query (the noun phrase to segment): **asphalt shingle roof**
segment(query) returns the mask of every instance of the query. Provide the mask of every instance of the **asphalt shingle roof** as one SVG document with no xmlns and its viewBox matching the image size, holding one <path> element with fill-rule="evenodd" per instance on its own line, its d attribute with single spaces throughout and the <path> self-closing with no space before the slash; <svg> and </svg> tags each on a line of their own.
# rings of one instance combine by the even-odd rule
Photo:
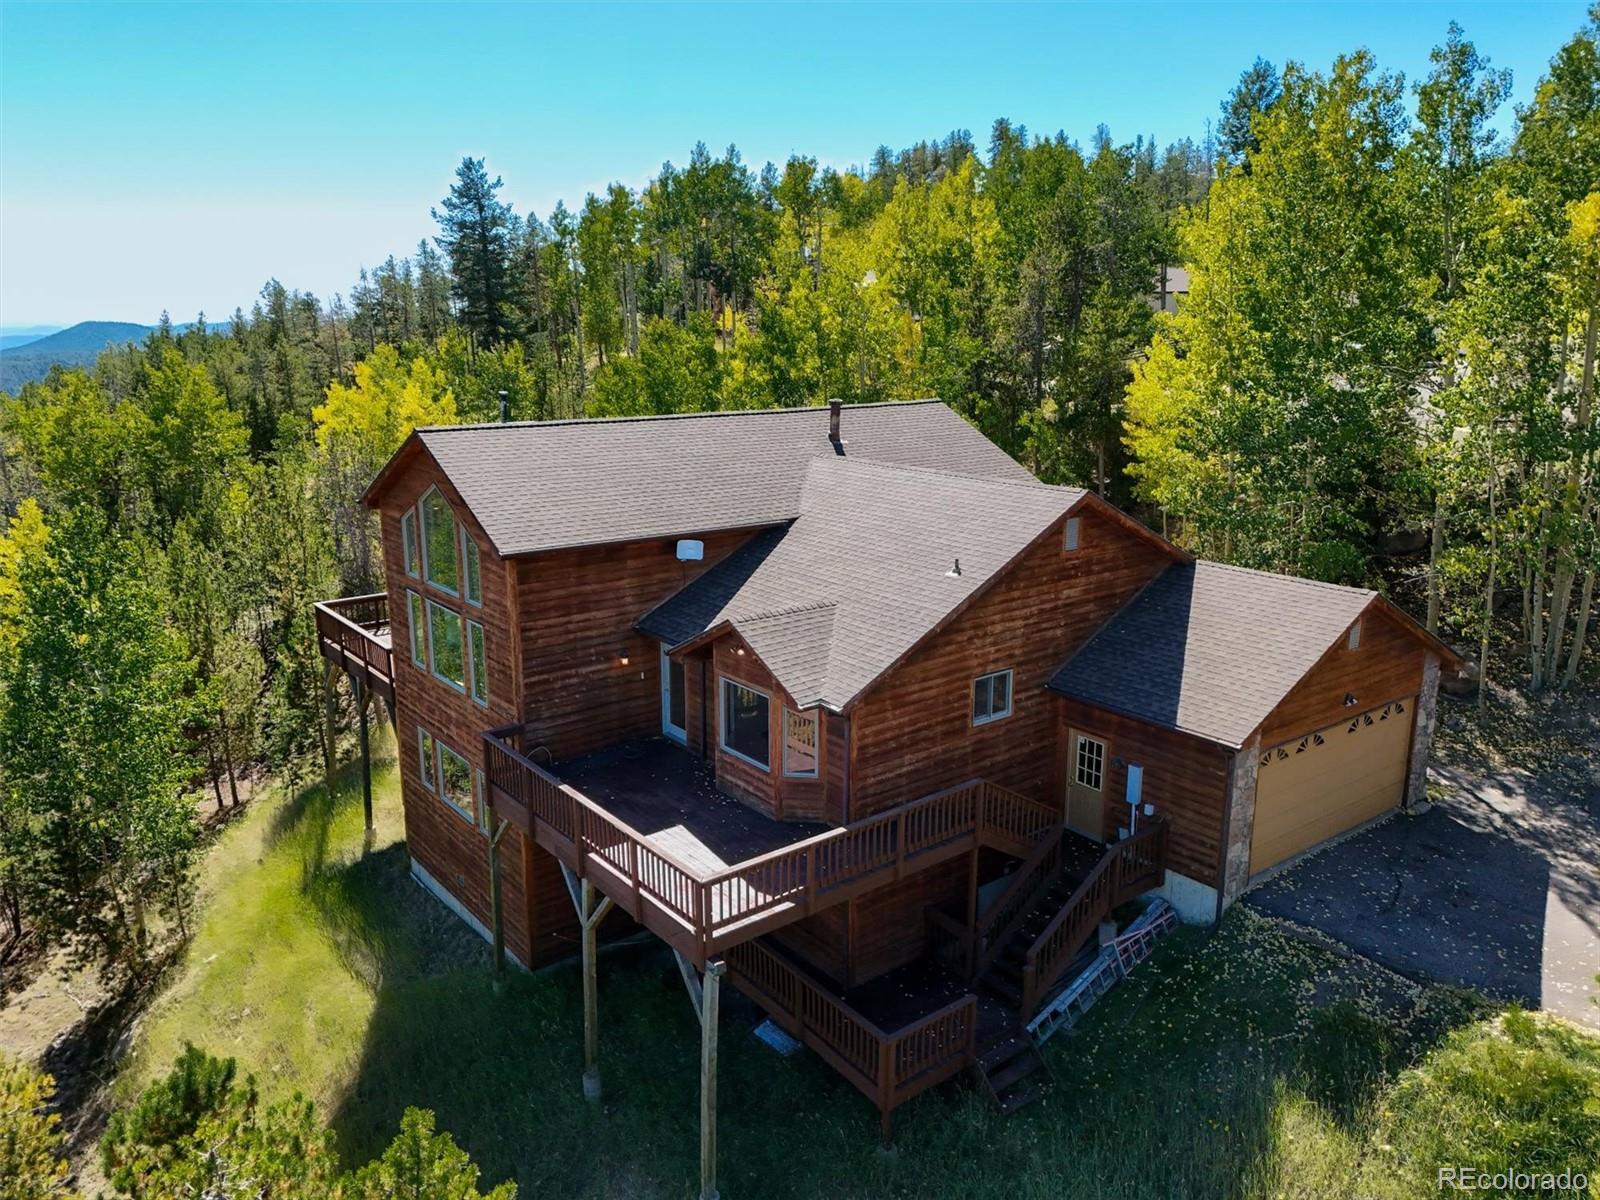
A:
<svg viewBox="0 0 1600 1200">
<path fill-rule="evenodd" d="M 421 429 L 417 434 L 503 556 L 558 548 L 774 524 L 796 518 L 806 466 L 814 459 L 840 457 L 829 437 L 829 410 L 821 406 L 794 409 L 691 414 L 663 417 L 478 425 Z M 941 401 L 845 406 L 842 415 L 843 457 L 989 478 L 1030 480 L 1028 473 Z"/>
<path fill-rule="evenodd" d="M 676 647 L 726 622 L 736 629 L 801 707 L 817 704 L 841 710 L 1085 495 L 1080 489 L 1049 486 L 1030 479 L 987 479 L 831 457 L 812 460 L 805 473 L 797 519 L 789 527 L 763 532 L 639 620 L 638 628 Z"/>
<path fill-rule="evenodd" d="M 1056 673 L 1049 686 L 1081 701 L 1238 748 L 1373 600 L 1375 592 L 1202 561 L 1172 564 L 1124 607 Z"/>
</svg>

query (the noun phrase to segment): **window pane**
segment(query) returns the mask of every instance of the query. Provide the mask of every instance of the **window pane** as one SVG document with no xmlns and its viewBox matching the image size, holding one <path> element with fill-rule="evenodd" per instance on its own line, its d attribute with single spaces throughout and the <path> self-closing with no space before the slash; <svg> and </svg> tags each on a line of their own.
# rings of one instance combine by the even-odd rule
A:
<svg viewBox="0 0 1600 1200">
<path fill-rule="evenodd" d="M 408 509 L 401 517 L 401 535 L 403 548 L 404 568 L 407 575 L 414 577 L 420 576 L 420 557 L 416 535 L 414 510 Z"/>
<path fill-rule="evenodd" d="M 784 767 L 787 774 L 802 776 L 815 776 L 818 768 L 818 737 L 819 723 L 815 712 L 795 712 L 786 710 L 785 749 Z"/>
<path fill-rule="evenodd" d="M 1010 708 L 1010 673 L 1002 672 L 991 677 L 991 701 L 990 710 L 991 716 L 1001 716 L 1007 714 Z"/>
<path fill-rule="evenodd" d="M 989 714 L 989 677 L 981 677 L 974 682 L 972 712 L 972 718 L 975 723 L 984 720 Z"/>
<path fill-rule="evenodd" d="M 481 605 L 482 601 L 480 555 L 478 547 L 471 537 L 463 531 L 463 544 L 465 551 L 465 597 L 469 602 Z"/>
<path fill-rule="evenodd" d="M 755 762 L 765 768 L 769 768 L 769 702 L 766 696 L 749 688 L 731 681 L 723 681 L 723 707 L 724 727 L 722 737 L 723 746 Z"/>
<path fill-rule="evenodd" d="M 485 635 L 483 626 L 476 622 L 468 622 L 471 659 L 471 671 L 474 699 L 480 703 L 488 705 L 488 669 L 485 650 Z"/>
<path fill-rule="evenodd" d="M 429 630 L 432 653 L 432 669 L 436 675 L 463 689 L 465 681 L 462 618 L 454 611 L 429 601 Z"/>
<path fill-rule="evenodd" d="M 430 491 L 422 500 L 423 545 L 427 579 L 430 583 L 454 592 L 458 589 L 457 538 L 455 521 L 449 505 L 437 491 Z"/>
<path fill-rule="evenodd" d="M 668 722 L 674 728 L 680 730 L 686 729 L 686 691 L 684 665 L 681 661 L 668 659 Z"/>
<path fill-rule="evenodd" d="M 435 753 L 433 739 L 429 733 L 419 727 L 419 771 L 424 787 L 431 791 L 435 790 Z"/>
<path fill-rule="evenodd" d="M 443 798 L 467 815 L 471 819 L 476 819 L 472 785 L 472 771 L 467 761 L 451 749 L 441 744 L 439 748 L 440 776 Z"/>
<path fill-rule="evenodd" d="M 409 619 L 412 659 L 418 667 L 426 667 L 427 658 L 424 625 L 425 610 L 422 598 L 417 593 L 408 591 Z"/>
</svg>

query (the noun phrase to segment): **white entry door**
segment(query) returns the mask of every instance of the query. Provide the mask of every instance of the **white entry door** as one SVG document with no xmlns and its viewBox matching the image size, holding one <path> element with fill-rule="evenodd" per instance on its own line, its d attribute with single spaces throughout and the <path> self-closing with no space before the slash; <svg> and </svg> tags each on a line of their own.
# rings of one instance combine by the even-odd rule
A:
<svg viewBox="0 0 1600 1200">
<path fill-rule="evenodd" d="M 662 643 L 660 649 L 661 717 L 663 734 L 681 743 L 686 743 L 686 688 L 683 662 L 673 660 L 668 656 L 666 643 Z"/>
</svg>

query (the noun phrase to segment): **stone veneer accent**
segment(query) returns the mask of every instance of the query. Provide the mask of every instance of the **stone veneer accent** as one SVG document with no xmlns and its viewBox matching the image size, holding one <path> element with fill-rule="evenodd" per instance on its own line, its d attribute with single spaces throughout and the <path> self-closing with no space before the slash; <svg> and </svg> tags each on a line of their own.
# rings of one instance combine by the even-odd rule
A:
<svg viewBox="0 0 1600 1200">
<path fill-rule="evenodd" d="M 1426 770 L 1436 724 L 1440 666 L 1439 655 L 1430 652 L 1425 659 L 1422 688 L 1417 698 L 1404 808 L 1413 809 L 1426 800 Z"/>
<path fill-rule="evenodd" d="M 1248 884 L 1257 778 L 1260 760 L 1260 739 L 1258 734 L 1235 754 L 1229 794 L 1229 810 L 1227 822 L 1228 843 L 1225 849 L 1224 907 L 1241 894 Z"/>
</svg>

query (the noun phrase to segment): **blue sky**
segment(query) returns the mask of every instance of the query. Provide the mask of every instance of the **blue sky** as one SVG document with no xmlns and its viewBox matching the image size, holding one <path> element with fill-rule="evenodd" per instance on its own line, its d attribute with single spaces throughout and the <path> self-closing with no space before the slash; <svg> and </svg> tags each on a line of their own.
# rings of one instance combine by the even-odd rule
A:
<svg viewBox="0 0 1600 1200">
<path fill-rule="evenodd" d="M 629 6 L 204 4 L 28 4 L 0 0 L 0 326 L 110 319 L 152 322 L 164 307 L 179 321 L 245 308 L 268 276 L 325 296 L 348 289 L 359 267 L 414 248 L 462 155 L 485 156 L 518 210 L 547 213 L 559 197 L 573 203 L 615 179 L 636 187 L 702 139 L 716 151 L 733 141 L 753 167 L 800 151 L 839 166 L 865 161 L 880 142 L 896 147 L 965 127 L 983 144 L 995 116 L 1085 139 L 1104 121 L 1117 139 L 1199 137 L 1239 73 L 1256 55 L 1326 66 L 1336 54 L 1365 44 L 1385 67 L 1417 79 L 1452 17 L 1496 64 L 1514 69 L 1516 101 L 1525 102 L 1552 54 L 1585 20 L 1582 0 L 1545 3 L 1034 5 Z"/>
</svg>

